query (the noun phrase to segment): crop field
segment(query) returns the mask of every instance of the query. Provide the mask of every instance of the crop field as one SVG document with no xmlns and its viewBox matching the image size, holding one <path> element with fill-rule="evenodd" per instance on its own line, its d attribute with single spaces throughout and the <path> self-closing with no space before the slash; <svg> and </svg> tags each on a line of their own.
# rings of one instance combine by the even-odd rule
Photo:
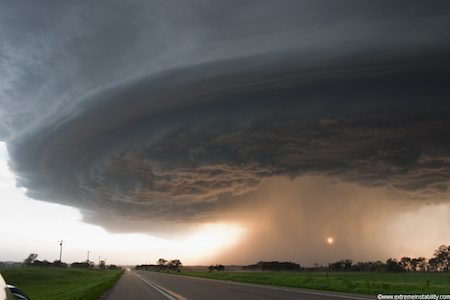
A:
<svg viewBox="0 0 450 300">
<path fill-rule="evenodd" d="M 8 268 L 0 270 L 6 282 L 15 285 L 27 293 L 32 300 L 92 300 L 96 299 L 107 290 L 111 288 L 120 277 L 123 271 L 118 270 L 103 270 L 81 269 L 51 268 L 46 268 L 33 267 L 29 268 Z"/>
<path fill-rule="evenodd" d="M 450 275 L 446 273 L 408 272 L 397 273 L 379 272 L 275 272 L 182 272 L 181 275 L 242 282 L 301 288 L 345 292 L 367 294 L 374 295 L 379 293 L 390 294 L 420 294 L 424 293 L 445 294 L 450 294 Z"/>
</svg>

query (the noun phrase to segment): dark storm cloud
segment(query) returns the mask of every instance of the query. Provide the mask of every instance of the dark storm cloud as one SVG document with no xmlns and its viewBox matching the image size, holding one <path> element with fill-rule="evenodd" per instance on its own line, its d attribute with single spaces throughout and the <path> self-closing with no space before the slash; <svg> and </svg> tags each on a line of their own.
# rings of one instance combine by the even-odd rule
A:
<svg viewBox="0 0 450 300">
<path fill-rule="evenodd" d="M 450 61 L 449 6 L 445 1 L 429 5 L 418 2 L 324 2 L 320 1 L 266 2 L 155 2 L 150 3 L 110 4 L 106 8 L 98 4 L 52 5 L 48 7 L 15 3 L 1 11 L 1 125 L 0 132 L 8 144 L 12 168 L 31 197 L 80 207 L 89 221 L 107 224 L 114 218 L 126 220 L 172 220 L 179 221 L 206 220 L 245 204 L 245 195 L 254 190 L 265 177 L 279 176 L 326 175 L 368 186 L 383 187 L 417 200 L 442 201 L 448 194 L 450 155 L 449 81 Z"/>
</svg>

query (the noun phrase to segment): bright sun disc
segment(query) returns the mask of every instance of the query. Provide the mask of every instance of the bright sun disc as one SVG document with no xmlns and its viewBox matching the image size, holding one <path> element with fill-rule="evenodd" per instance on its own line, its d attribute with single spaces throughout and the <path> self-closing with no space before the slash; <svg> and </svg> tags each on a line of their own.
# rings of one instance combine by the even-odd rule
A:
<svg viewBox="0 0 450 300">
<path fill-rule="evenodd" d="M 332 237 L 328 237 L 327 239 L 327 243 L 329 244 L 333 244 L 334 240 Z"/>
</svg>

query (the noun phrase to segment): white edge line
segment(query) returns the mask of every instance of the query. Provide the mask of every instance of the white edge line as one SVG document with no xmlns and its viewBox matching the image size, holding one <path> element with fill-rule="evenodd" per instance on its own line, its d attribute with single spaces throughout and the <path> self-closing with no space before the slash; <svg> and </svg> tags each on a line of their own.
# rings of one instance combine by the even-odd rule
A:
<svg viewBox="0 0 450 300">
<path fill-rule="evenodd" d="M 135 273 L 139 279 L 140 279 L 152 287 L 157 291 L 167 298 L 167 299 L 172 300 L 178 300 L 178 299 L 174 297 L 163 289 L 163 288 L 159 286 L 152 282 L 145 279 L 140 275 L 136 273 Z"/>
</svg>

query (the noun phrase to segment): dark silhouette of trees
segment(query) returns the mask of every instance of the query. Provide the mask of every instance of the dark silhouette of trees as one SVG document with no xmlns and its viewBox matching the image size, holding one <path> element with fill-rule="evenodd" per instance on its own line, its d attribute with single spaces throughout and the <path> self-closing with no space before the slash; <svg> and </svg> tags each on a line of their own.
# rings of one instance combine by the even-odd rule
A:
<svg viewBox="0 0 450 300">
<path fill-rule="evenodd" d="M 399 262 L 400 267 L 405 271 L 411 271 L 412 269 L 411 258 L 407 257 L 402 257 Z"/>
<path fill-rule="evenodd" d="M 67 267 L 67 264 L 64 263 L 59 261 L 60 260 L 56 260 L 52 263 L 47 261 L 48 260 L 42 260 L 44 261 L 37 260 L 38 254 L 36 253 L 32 253 L 28 255 L 28 257 L 24 260 L 24 264 L 28 266 L 41 267 L 51 267 L 49 266 L 56 267 Z"/>
<path fill-rule="evenodd" d="M 433 257 L 433 258 L 430 259 L 428 263 L 429 267 L 429 271 L 435 272 L 439 271 L 439 264 L 437 259 Z"/>
<path fill-rule="evenodd" d="M 142 270 L 157 271 L 159 270 L 157 265 L 151 264 L 144 264 L 142 265 L 136 265 L 135 268 L 137 270 Z"/>
<path fill-rule="evenodd" d="M 414 272 L 417 271 L 426 271 L 427 269 L 427 261 L 425 257 L 420 257 L 416 258 L 412 258 L 411 261 L 412 269 Z"/>
<path fill-rule="evenodd" d="M 52 263 L 46 260 L 41 261 L 39 260 L 35 260 L 32 265 L 32 266 L 41 267 L 49 267 L 53 265 Z"/>
<path fill-rule="evenodd" d="M 158 260 L 156 265 L 137 265 L 136 268 L 138 269 L 153 270 L 160 271 L 164 270 L 175 271 L 180 272 L 182 267 L 182 262 L 178 259 L 174 259 L 169 261 L 163 258 L 158 259 Z"/>
<path fill-rule="evenodd" d="M 435 262 L 436 262 L 438 270 L 443 271 L 449 271 L 450 255 L 450 246 L 442 245 L 438 247 L 438 248 L 434 253 Z"/>
<path fill-rule="evenodd" d="M 397 260 L 398 259 L 393 258 L 389 258 L 386 262 L 386 270 L 392 272 L 399 272 L 403 271 L 402 267 L 401 266 Z"/>
<path fill-rule="evenodd" d="M 89 262 L 85 261 L 86 262 L 74 262 L 70 265 L 72 269 L 73 268 L 80 268 L 84 269 L 93 268 L 94 266 L 93 262 Z"/>
<path fill-rule="evenodd" d="M 380 261 L 369 261 L 365 262 L 356 262 L 358 263 L 352 265 L 351 268 L 352 271 L 362 271 L 369 272 L 384 271 L 386 268 L 384 263 Z"/>
<path fill-rule="evenodd" d="M 337 261 L 339 262 L 330 263 L 329 265 L 329 269 L 333 271 L 339 271 L 343 268 L 341 262 L 342 261 Z"/>
<path fill-rule="evenodd" d="M 349 259 L 345 259 L 343 260 L 342 260 L 332 263 L 329 264 L 329 269 L 335 271 L 348 271 L 356 269 L 352 267 L 353 261 Z"/>
<path fill-rule="evenodd" d="M 86 261 L 82 262 L 75 262 L 70 265 L 72 269 L 73 268 L 81 268 L 83 269 L 94 268 L 94 263 L 90 261 Z M 99 264 L 99 268 L 103 270 L 106 269 L 117 270 L 122 268 L 113 264 L 108 266 L 107 266 L 105 261 L 103 260 L 101 260 Z"/>
<path fill-rule="evenodd" d="M 59 260 L 54 260 L 54 262 L 52 264 L 53 267 L 67 268 L 68 266 L 67 264 Z"/>
<path fill-rule="evenodd" d="M 24 261 L 25 264 L 28 265 L 32 265 L 36 259 L 37 259 L 38 255 L 37 253 L 32 253 L 30 254 L 29 254 L 27 258 Z"/>
<path fill-rule="evenodd" d="M 260 261 L 252 265 L 243 266 L 241 270 L 262 271 L 299 271 L 303 270 L 314 271 L 342 271 L 385 272 L 439 272 L 446 271 L 450 273 L 450 246 L 445 245 L 441 245 L 434 252 L 434 256 L 428 260 L 424 257 L 410 257 L 404 256 L 399 260 L 392 258 L 387 259 L 386 262 L 378 261 L 370 261 L 353 263 L 351 259 L 345 259 L 330 263 L 327 267 L 314 263 L 315 267 L 303 268 L 297 263 L 290 262 L 268 261 Z M 168 261 L 164 258 L 160 258 L 156 265 L 137 265 L 136 269 L 156 271 L 166 270 L 179 272 L 182 266 L 181 261 L 177 259 Z M 209 272 L 219 271 L 225 271 L 225 266 L 217 264 L 208 266 Z"/>
<path fill-rule="evenodd" d="M 214 265 L 210 265 L 209 268 L 208 266 L 209 272 L 213 272 L 215 270 L 219 271 L 217 272 L 224 271 L 225 271 L 225 266 L 218 264 Z"/>
<path fill-rule="evenodd" d="M 122 268 L 114 264 L 112 264 L 108 266 L 107 269 L 112 270 L 122 270 Z"/>
<path fill-rule="evenodd" d="M 162 258 L 158 259 L 157 264 L 158 271 L 165 270 L 168 268 L 167 263 L 169 261 L 165 260 L 167 259 Z"/>
<path fill-rule="evenodd" d="M 181 270 L 182 264 L 180 260 L 178 259 L 173 259 L 175 260 L 170 260 L 167 264 L 168 269 L 174 271 L 180 272 Z"/>
<path fill-rule="evenodd" d="M 399 261 L 394 258 L 389 258 L 384 264 L 380 261 L 374 262 L 359 262 L 353 265 L 350 260 L 342 260 L 329 264 L 329 271 L 377 271 L 400 272 L 404 271 L 421 272 L 429 271 L 433 272 L 444 271 L 449 271 L 450 267 L 450 246 L 442 245 L 434 252 L 434 256 L 428 260 L 424 257 L 402 257 Z"/>
<path fill-rule="evenodd" d="M 103 270 L 106 269 L 106 262 L 103 260 L 102 259 L 99 263 L 99 268 Z"/>
<path fill-rule="evenodd" d="M 277 271 L 297 271 L 301 270 L 301 266 L 299 264 L 291 262 L 283 262 L 273 261 L 269 262 L 261 261 L 254 265 L 243 266 L 243 270 L 256 270 Z"/>
</svg>

